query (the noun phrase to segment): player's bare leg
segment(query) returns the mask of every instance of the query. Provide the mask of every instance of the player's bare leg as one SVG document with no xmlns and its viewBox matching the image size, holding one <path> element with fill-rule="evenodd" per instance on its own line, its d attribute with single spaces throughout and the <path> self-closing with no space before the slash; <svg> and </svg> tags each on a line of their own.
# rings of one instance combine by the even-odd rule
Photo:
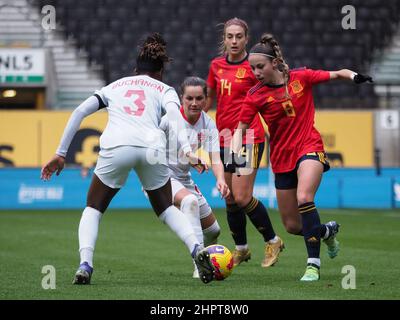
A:
<svg viewBox="0 0 400 320">
<path fill-rule="evenodd" d="M 277 189 L 276 192 L 278 207 L 282 222 L 287 232 L 291 234 L 298 235 L 302 235 L 302 222 L 300 214 L 299 214 L 297 198 L 297 189 Z"/>
<path fill-rule="evenodd" d="M 297 198 L 297 189 L 289 189 L 285 190 L 281 189 L 277 189 L 276 191 L 278 206 L 282 222 L 285 228 L 288 233 L 296 235 L 303 236 L 302 229 L 302 223 L 301 216 L 299 212 Z M 339 244 L 335 236 L 339 229 L 339 225 L 335 221 L 331 221 L 325 224 L 325 225 L 332 230 L 328 238 L 323 240 L 328 247 L 328 253 L 329 257 L 334 258 L 337 254 L 339 250 Z"/>
<path fill-rule="evenodd" d="M 305 274 L 301 279 L 303 281 L 314 281 L 319 279 L 320 257 L 320 239 L 328 239 L 335 236 L 338 230 L 338 225 L 335 223 L 328 225 L 321 224 L 319 215 L 314 202 L 315 195 L 321 181 L 323 172 L 323 166 L 321 162 L 310 159 L 308 159 L 301 162 L 297 174 L 298 178 L 297 197 L 299 207 L 299 211 L 302 217 L 303 228 L 303 232 L 308 254 L 307 266 Z"/>
<path fill-rule="evenodd" d="M 255 198 L 253 195 L 254 184 L 257 172 L 257 169 L 247 168 L 238 168 L 238 174 L 233 175 L 232 181 L 233 195 L 236 202 L 244 211 L 250 219 L 252 223 L 264 238 L 265 244 L 265 249 L 264 258 L 261 264 L 262 267 L 269 267 L 274 265 L 278 260 L 280 252 L 283 250 L 284 246 L 283 242 L 280 237 L 275 234 L 274 230 L 267 211 L 262 202 Z M 234 251 L 234 263 L 235 265 L 235 256 L 237 256 Z M 238 259 L 236 257 L 236 260 L 245 260 L 244 258 Z"/>
<path fill-rule="evenodd" d="M 200 278 L 204 283 L 208 283 L 214 279 L 214 270 L 208 252 L 200 244 L 197 239 L 190 223 L 182 212 L 175 207 L 172 202 L 172 192 L 170 179 L 164 186 L 155 190 L 146 190 L 153 208 L 156 214 L 160 219 L 162 221 L 169 226 L 172 231 L 184 242 L 191 253 L 191 255 L 198 267 Z"/>
<path fill-rule="evenodd" d="M 220 228 L 215 216 L 213 212 L 210 212 L 210 214 L 204 218 L 203 217 L 200 221 L 203 232 L 204 242 L 205 247 L 206 247 L 213 244 L 217 244 L 218 242 L 218 238 L 220 234 Z"/>
<path fill-rule="evenodd" d="M 239 174 L 233 174 L 232 179 L 232 190 L 234 197 L 236 203 L 241 207 L 245 207 L 250 200 L 251 200 L 253 195 L 254 185 L 258 169 L 246 168 L 237 168 Z"/>
<path fill-rule="evenodd" d="M 87 197 L 87 205 L 82 214 L 78 230 L 79 240 L 80 265 L 74 277 L 73 284 L 90 284 L 91 278 L 93 271 L 93 256 L 98 233 L 99 224 L 103 213 L 105 212 L 109 204 L 119 189 L 114 189 L 104 185 L 95 173 L 94 173 Z"/>
<path fill-rule="evenodd" d="M 191 224 L 197 238 L 197 239 L 201 245 L 204 245 L 204 242 L 202 228 L 200 222 L 199 204 L 197 197 L 184 187 L 176 193 L 174 197 L 174 205 L 179 208 L 185 215 Z"/>
<path fill-rule="evenodd" d="M 247 222 L 246 215 L 243 210 L 235 201 L 233 194 L 233 188 L 232 184 L 233 174 L 228 172 L 224 172 L 225 180 L 231 192 L 229 196 L 225 200 L 226 203 L 227 219 L 231 234 L 234 240 L 235 244 L 235 249 L 233 252 L 233 258 L 235 267 L 241 263 L 241 262 L 245 261 L 247 262 L 251 257 L 251 253 L 248 247 L 247 240 L 246 226 Z"/>
<path fill-rule="evenodd" d="M 297 193 L 299 203 L 302 202 L 314 201 L 314 198 L 322 178 L 321 165 L 320 163 L 314 160 L 304 160 L 300 165 L 298 173 L 299 177 L 299 183 Z M 336 234 L 338 233 L 340 225 L 334 221 L 330 221 L 324 225 L 326 232 L 321 232 L 321 238 L 326 245 L 328 249 L 327 253 L 330 258 L 336 257 L 339 251 L 339 243 L 336 238 Z"/>
</svg>

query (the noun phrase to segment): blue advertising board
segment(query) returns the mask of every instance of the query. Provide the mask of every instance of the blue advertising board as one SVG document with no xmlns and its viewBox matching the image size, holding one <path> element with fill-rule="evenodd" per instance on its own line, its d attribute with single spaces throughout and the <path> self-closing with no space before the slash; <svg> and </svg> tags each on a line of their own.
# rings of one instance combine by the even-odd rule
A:
<svg viewBox="0 0 400 320">
<path fill-rule="evenodd" d="M 64 170 L 59 176 L 53 176 L 51 180 L 45 182 L 40 180 L 40 169 L 29 169 L 1 168 L 0 173 L 0 209 L 83 209 L 86 205 L 86 196 L 91 181 L 92 171 L 87 175 L 82 175 L 82 170 L 69 168 Z M 325 174 L 315 199 L 318 208 L 400 208 L 400 169 L 382 169 L 382 176 L 376 176 L 374 169 L 332 169 Z M 132 171 L 124 188 L 120 190 L 111 203 L 110 208 L 150 208 L 150 203 L 143 193 L 139 180 L 134 172 Z M 263 202 L 267 208 L 277 208 L 276 195 L 273 176 L 268 169 L 259 169 L 254 189 L 254 195 Z M 193 171 L 193 178 L 212 208 L 225 208 L 225 202 L 220 196 L 215 186 L 215 179 L 211 172 L 200 175 Z"/>
</svg>

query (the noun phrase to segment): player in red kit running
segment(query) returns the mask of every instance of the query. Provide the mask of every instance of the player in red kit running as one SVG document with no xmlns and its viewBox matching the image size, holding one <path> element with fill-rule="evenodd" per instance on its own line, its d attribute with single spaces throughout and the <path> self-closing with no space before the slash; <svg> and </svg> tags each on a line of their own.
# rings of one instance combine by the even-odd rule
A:
<svg viewBox="0 0 400 320">
<path fill-rule="evenodd" d="M 231 191 L 231 195 L 226 200 L 227 216 L 228 224 L 236 246 L 233 256 L 235 266 L 250 259 L 251 254 L 247 244 L 246 225 L 246 213 L 256 228 L 263 236 L 265 243 L 265 256 L 262 262 L 262 267 L 268 267 L 276 263 L 279 254 L 283 247 L 283 241 L 275 234 L 266 209 L 260 201 L 253 197 L 253 189 L 258 167 L 264 150 L 265 133 L 259 116 L 253 119 L 250 126 L 252 130 L 243 143 L 240 161 L 233 161 L 230 147 L 231 139 L 234 129 L 238 126 L 241 105 L 249 89 L 258 83 L 250 68 L 246 47 L 248 40 L 248 27 L 246 22 L 236 17 L 227 21 L 224 26 L 221 48 L 222 56 L 214 59 L 211 64 L 207 81 L 208 89 L 208 99 L 205 111 L 209 109 L 216 99 L 217 104 L 216 121 L 220 136 L 221 158 L 224 163 L 225 179 Z"/>
<path fill-rule="evenodd" d="M 312 85 L 335 79 L 345 79 L 352 80 L 356 83 L 373 82 L 371 77 L 362 75 L 346 69 L 335 71 L 328 71 L 305 69 L 289 70 L 284 60 L 280 47 L 272 35 L 266 33 L 257 44 L 250 50 L 249 59 L 252 70 L 260 83 L 250 89 L 243 103 L 238 128 L 233 139 L 232 148 L 235 153 L 241 149 L 241 136 L 259 112 L 268 125 L 270 136 L 270 152 L 272 169 L 275 174 L 275 184 L 279 209 L 284 226 L 289 233 L 303 236 L 306 244 L 308 254 L 307 269 L 301 281 L 314 281 L 319 279 L 320 259 L 320 242 L 321 238 L 327 244 L 329 257 L 334 258 L 339 250 L 339 243 L 335 238 L 340 226 L 334 221 L 321 225 L 319 214 L 314 203 L 314 198 L 321 181 L 323 172 L 329 170 L 329 164 L 326 157 L 321 136 L 314 126 L 314 116 L 315 110 L 312 93 Z"/>
</svg>

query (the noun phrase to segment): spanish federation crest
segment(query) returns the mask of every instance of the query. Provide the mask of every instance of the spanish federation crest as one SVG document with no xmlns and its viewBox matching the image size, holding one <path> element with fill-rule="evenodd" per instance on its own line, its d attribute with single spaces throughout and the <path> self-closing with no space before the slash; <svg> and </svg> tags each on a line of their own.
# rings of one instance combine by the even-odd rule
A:
<svg viewBox="0 0 400 320">
<path fill-rule="evenodd" d="M 299 80 L 296 80 L 290 83 L 290 87 L 292 88 L 293 93 L 298 94 L 296 93 L 300 93 L 303 89 L 303 87 Z"/>
<path fill-rule="evenodd" d="M 246 73 L 246 69 L 245 68 L 241 68 L 241 67 L 237 69 L 236 78 L 237 78 L 241 79 L 245 77 Z"/>
</svg>

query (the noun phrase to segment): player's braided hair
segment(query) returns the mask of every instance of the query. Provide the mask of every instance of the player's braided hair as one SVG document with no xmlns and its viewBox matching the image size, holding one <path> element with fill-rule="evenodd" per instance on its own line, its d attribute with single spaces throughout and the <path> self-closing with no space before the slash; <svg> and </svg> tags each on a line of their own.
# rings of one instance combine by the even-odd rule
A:
<svg viewBox="0 0 400 320">
<path fill-rule="evenodd" d="M 139 47 L 139 53 L 137 57 L 137 72 L 153 72 L 160 71 L 164 67 L 164 63 L 173 60 L 168 57 L 166 49 L 166 42 L 159 33 L 152 33 L 146 37 L 142 43 Z"/>
<path fill-rule="evenodd" d="M 237 25 L 243 28 L 245 33 L 245 36 L 248 37 L 249 35 L 249 28 L 247 23 L 243 20 L 236 17 L 229 20 L 228 20 L 224 23 L 219 24 L 218 26 L 222 26 L 223 24 L 222 38 L 219 47 L 219 53 L 222 55 L 226 54 L 226 47 L 224 43 L 225 39 L 226 30 L 229 26 L 236 25 Z"/>
<path fill-rule="evenodd" d="M 286 92 L 286 98 L 290 98 L 290 96 L 287 84 L 289 79 L 289 68 L 283 56 L 282 51 L 277 41 L 272 34 L 266 33 L 261 36 L 260 40 L 250 51 L 250 53 L 261 53 L 269 57 L 271 61 L 275 59 L 278 61 L 278 70 L 283 73 L 284 80 Z"/>
</svg>

